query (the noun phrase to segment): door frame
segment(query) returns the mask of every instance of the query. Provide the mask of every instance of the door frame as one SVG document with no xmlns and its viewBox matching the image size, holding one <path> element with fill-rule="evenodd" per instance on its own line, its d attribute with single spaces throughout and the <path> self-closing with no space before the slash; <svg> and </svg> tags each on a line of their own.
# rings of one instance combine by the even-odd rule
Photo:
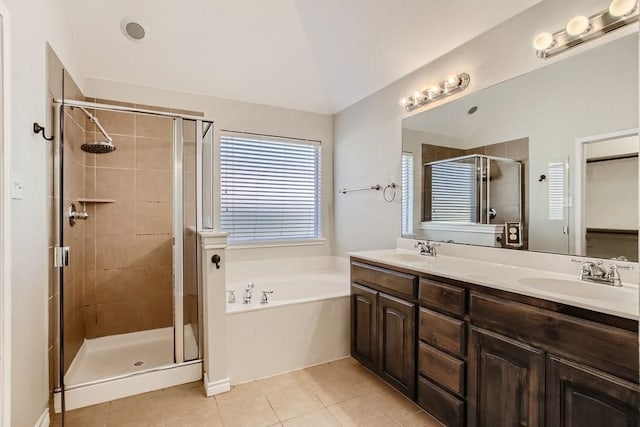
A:
<svg viewBox="0 0 640 427">
<path fill-rule="evenodd" d="M 574 173 L 574 195 L 573 199 L 574 215 L 574 253 L 578 256 L 586 256 L 586 235 L 584 231 L 585 214 L 583 206 L 584 204 L 584 192 L 586 175 L 585 148 L 587 144 L 640 135 L 639 128 L 632 128 L 618 131 L 584 137 L 575 140 Z"/>
<path fill-rule="evenodd" d="M 0 83 L 0 158 L 1 162 L 0 185 L 0 240 L 1 244 L 0 257 L 0 415 L 0 426 L 9 427 L 11 419 L 11 395 L 10 391 L 11 381 L 11 281 L 11 247 L 10 180 L 11 159 L 10 134 L 11 111 L 10 104 L 11 97 L 10 90 L 10 71 L 11 67 L 10 58 L 10 16 L 9 11 L 4 2 L 0 0 L 0 63 L 1 74 Z"/>
</svg>

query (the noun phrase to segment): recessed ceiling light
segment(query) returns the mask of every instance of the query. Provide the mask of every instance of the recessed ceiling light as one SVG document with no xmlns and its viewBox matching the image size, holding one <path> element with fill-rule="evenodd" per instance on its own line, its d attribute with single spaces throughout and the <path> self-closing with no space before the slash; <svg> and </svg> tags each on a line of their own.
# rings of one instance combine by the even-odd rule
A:
<svg viewBox="0 0 640 427">
<path fill-rule="evenodd" d="M 137 20 L 127 18 L 122 21 L 121 25 L 121 29 L 124 35 L 129 39 L 133 41 L 140 41 L 145 38 L 146 34 L 145 27 Z"/>
</svg>

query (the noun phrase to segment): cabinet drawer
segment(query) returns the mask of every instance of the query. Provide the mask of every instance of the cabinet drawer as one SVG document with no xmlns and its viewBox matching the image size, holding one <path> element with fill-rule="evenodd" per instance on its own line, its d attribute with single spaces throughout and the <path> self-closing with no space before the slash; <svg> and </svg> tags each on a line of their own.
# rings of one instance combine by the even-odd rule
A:
<svg viewBox="0 0 640 427">
<path fill-rule="evenodd" d="M 604 325 L 563 314 L 499 298 L 486 296 L 472 292 L 470 299 L 470 318 L 472 323 L 548 350 L 582 362 L 588 365 L 636 383 L 638 382 L 638 337 L 637 333 Z"/>
<path fill-rule="evenodd" d="M 368 285 L 380 290 L 386 291 L 394 295 L 406 297 L 415 301 L 417 286 L 417 277 L 413 275 L 398 272 L 353 261 L 351 264 L 351 278 L 352 282 Z"/>
<path fill-rule="evenodd" d="M 465 322 L 460 320 L 449 317 L 421 307 L 419 317 L 419 338 L 429 344 L 440 349 L 463 358 L 466 353 L 466 335 Z"/>
<path fill-rule="evenodd" d="M 465 289 L 424 278 L 420 278 L 419 293 L 419 300 L 420 304 L 428 306 L 440 311 L 442 311 L 462 317 L 465 313 Z"/>
<path fill-rule="evenodd" d="M 464 362 L 421 342 L 419 346 L 418 363 L 419 373 L 432 380 L 449 390 L 459 395 L 464 395 Z"/>
<path fill-rule="evenodd" d="M 419 377 L 418 384 L 418 404 L 429 413 L 448 427 L 464 427 L 464 402 L 450 394 L 424 378 Z"/>
</svg>

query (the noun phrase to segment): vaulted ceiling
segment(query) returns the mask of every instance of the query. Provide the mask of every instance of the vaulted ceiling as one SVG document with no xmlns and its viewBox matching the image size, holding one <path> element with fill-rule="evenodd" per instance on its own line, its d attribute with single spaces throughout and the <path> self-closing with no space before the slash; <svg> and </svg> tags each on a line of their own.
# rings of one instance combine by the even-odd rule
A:
<svg viewBox="0 0 640 427">
<path fill-rule="evenodd" d="M 322 113 L 335 113 L 382 88 L 540 1 L 535 0 L 184 0 L 67 0 L 77 52 L 84 77 L 109 80 Z M 121 23 L 128 18 L 141 22 L 148 33 L 142 41 L 131 41 L 121 32 Z"/>
</svg>

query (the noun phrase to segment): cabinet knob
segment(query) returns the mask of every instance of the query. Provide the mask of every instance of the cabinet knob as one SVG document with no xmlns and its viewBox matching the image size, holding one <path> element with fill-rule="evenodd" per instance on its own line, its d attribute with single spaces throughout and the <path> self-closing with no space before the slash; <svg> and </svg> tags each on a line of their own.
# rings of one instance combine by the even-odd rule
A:
<svg viewBox="0 0 640 427">
<path fill-rule="evenodd" d="M 449 296 L 449 291 L 445 290 L 443 290 L 442 293 L 442 295 L 446 297 Z"/>
</svg>

